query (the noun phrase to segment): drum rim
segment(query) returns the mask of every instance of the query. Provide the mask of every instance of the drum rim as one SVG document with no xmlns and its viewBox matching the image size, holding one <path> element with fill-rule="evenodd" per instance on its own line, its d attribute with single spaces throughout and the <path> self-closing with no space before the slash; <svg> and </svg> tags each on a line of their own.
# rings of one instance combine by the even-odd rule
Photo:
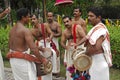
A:
<svg viewBox="0 0 120 80">
<path fill-rule="evenodd" d="M 84 71 L 89 69 L 92 63 L 92 58 L 88 56 L 85 54 L 80 54 L 74 61 L 73 59 L 73 63 L 76 69 L 78 69 L 80 71 Z M 85 57 L 89 62 L 89 63 L 86 67 L 82 68 L 79 68 L 79 66 L 77 66 L 77 60 L 82 57 Z"/>
<path fill-rule="evenodd" d="M 71 57 L 73 60 L 74 52 L 75 54 L 76 50 L 85 50 L 82 48 L 76 48 L 78 49 L 74 49 L 72 53 Z M 84 52 L 86 51 L 82 51 Z"/>
</svg>

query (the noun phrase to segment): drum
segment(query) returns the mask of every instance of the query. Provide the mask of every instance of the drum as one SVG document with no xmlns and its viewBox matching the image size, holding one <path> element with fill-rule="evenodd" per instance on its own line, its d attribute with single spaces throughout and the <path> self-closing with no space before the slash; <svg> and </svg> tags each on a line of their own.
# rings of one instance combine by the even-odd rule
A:
<svg viewBox="0 0 120 80">
<path fill-rule="evenodd" d="M 48 63 L 43 64 L 43 62 L 39 63 L 35 63 L 36 65 L 37 72 L 37 76 L 41 76 L 46 75 L 52 72 L 52 68 L 53 68 L 51 59 L 52 60 L 51 58 L 52 56 L 52 51 L 48 48 L 44 48 L 43 52 L 40 52 L 43 57 L 47 58 L 48 62 Z"/>
<path fill-rule="evenodd" d="M 43 64 L 43 62 L 39 63 L 34 63 L 36 64 L 37 76 L 41 76 L 46 75 L 52 72 L 52 63 L 49 59 L 48 62 L 48 63 Z"/>
<path fill-rule="evenodd" d="M 42 56 L 43 56 L 48 59 L 51 60 L 53 54 L 50 48 L 45 48 L 44 47 L 43 52 L 40 52 Z"/>
<path fill-rule="evenodd" d="M 73 63 L 75 68 L 80 71 L 85 71 L 89 69 L 92 63 L 92 58 L 86 55 L 85 52 L 87 50 L 79 48 L 77 49 L 75 49 L 72 54 Z"/>
</svg>

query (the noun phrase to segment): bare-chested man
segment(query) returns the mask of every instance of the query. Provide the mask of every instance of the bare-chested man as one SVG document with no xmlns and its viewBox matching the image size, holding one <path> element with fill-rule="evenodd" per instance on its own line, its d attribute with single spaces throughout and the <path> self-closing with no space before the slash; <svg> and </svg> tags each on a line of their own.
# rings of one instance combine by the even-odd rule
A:
<svg viewBox="0 0 120 80">
<path fill-rule="evenodd" d="M 5 74 L 4 76 L 5 72 L 4 74 L 4 68 L 3 59 L 1 53 L 1 49 L 0 51 L 0 80 L 4 80 L 5 78 Z M 9 7 L 7 8 L 2 12 L 0 14 L 0 20 L 2 18 L 9 13 L 10 13 L 10 8 Z"/>
<path fill-rule="evenodd" d="M 17 10 L 17 22 L 12 28 L 10 31 L 9 36 L 9 48 L 10 50 L 7 56 L 9 59 L 10 57 L 10 62 L 13 73 L 15 80 L 36 80 L 37 78 L 36 72 L 36 68 L 34 62 L 33 62 L 34 60 L 27 56 L 29 55 L 30 57 L 30 50 L 32 51 L 34 56 L 36 56 L 36 59 L 38 59 L 38 61 L 44 61 L 45 64 L 46 60 L 46 59 L 42 57 L 39 53 L 39 49 L 38 48 L 35 44 L 33 40 L 33 37 L 30 30 L 25 27 L 25 23 L 26 25 L 29 21 L 30 15 L 28 9 L 24 8 L 19 8 L 21 9 Z"/>
<path fill-rule="evenodd" d="M 50 28 L 53 33 L 53 37 L 52 41 L 55 43 L 57 50 L 59 50 L 59 46 L 58 39 L 61 35 L 62 33 L 61 25 L 57 22 L 54 20 L 54 16 L 53 12 L 48 12 L 47 15 L 47 22 Z M 58 77 L 60 72 L 60 54 L 56 54 L 54 55 L 55 57 L 53 59 L 54 62 L 53 63 L 54 67 L 53 65 L 53 71 L 52 72 L 54 76 Z"/>
<path fill-rule="evenodd" d="M 71 78 L 71 73 L 67 71 L 67 69 L 73 65 L 73 61 L 71 57 L 72 55 L 72 51 L 74 50 L 74 46 L 73 48 L 72 43 L 78 43 L 84 36 L 85 38 L 85 33 L 81 26 L 77 24 L 76 26 L 76 24 L 72 24 L 72 21 L 70 17 L 66 16 L 64 18 L 63 16 L 63 21 L 66 28 L 65 29 L 62 34 L 61 41 L 61 45 L 65 50 L 66 48 L 66 52 L 64 58 L 64 62 L 66 65 L 66 69 L 67 67 L 66 71 L 66 80 L 73 80 L 73 78 Z M 82 45 L 80 46 L 78 47 L 80 48 L 84 48 L 84 46 Z M 67 45 L 66 43 L 67 41 Z"/>
<path fill-rule="evenodd" d="M 85 32 L 86 34 L 87 32 L 86 21 L 85 23 L 84 19 L 81 18 L 82 12 L 80 8 L 78 7 L 76 7 L 76 9 L 75 7 L 73 12 L 74 18 L 72 20 L 73 24 L 77 24 L 81 25 L 81 26 Z"/>
<path fill-rule="evenodd" d="M 107 67 L 112 65 L 111 59 L 110 55 L 111 56 L 110 44 L 109 33 L 105 25 L 101 22 L 102 18 L 102 16 L 101 18 L 102 13 L 101 9 L 98 7 L 93 7 L 89 9 L 88 14 L 88 18 L 89 22 L 93 25 L 93 27 L 85 37 L 75 45 L 79 45 L 85 42 L 86 42 L 87 49 L 86 50 L 86 54 L 87 54 L 92 57 L 92 64 L 89 70 L 89 71 L 91 78 L 90 80 L 109 80 L 109 67 Z"/>
<path fill-rule="evenodd" d="M 36 42 L 39 47 L 41 47 L 41 51 L 45 52 L 43 50 L 43 49 L 47 49 L 51 50 L 50 45 L 50 41 L 52 40 L 53 36 L 53 34 L 51 30 L 48 25 L 48 23 L 44 23 L 40 24 L 36 15 L 32 15 L 31 20 L 32 20 L 33 28 L 31 31 L 33 35 L 37 40 L 37 42 Z M 41 80 L 52 80 L 52 72 L 49 74 L 41 77 Z M 48 53 L 52 53 L 50 52 L 52 51 L 48 52 Z M 51 54 L 50 56 L 52 56 Z M 40 77 L 39 78 L 40 80 Z"/>
</svg>

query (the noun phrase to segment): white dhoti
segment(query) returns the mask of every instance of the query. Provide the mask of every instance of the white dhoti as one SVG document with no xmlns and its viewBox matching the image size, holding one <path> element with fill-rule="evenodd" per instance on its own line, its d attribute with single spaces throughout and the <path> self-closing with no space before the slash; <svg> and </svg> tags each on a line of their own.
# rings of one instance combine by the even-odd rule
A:
<svg viewBox="0 0 120 80">
<path fill-rule="evenodd" d="M 41 80 L 52 80 L 52 72 L 46 75 L 42 76 L 41 75 Z M 40 46 L 45 47 L 44 44 L 44 40 L 40 40 L 38 44 L 38 46 Z M 46 48 L 50 48 L 50 42 L 48 42 L 46 41 Z M 55 53 L 52 51 L 53 54 L 57 54 Z M 51 59 L 52 60 L 52 56 Z M 53 63 L 54 62 L 52 62 L 52 63 Z"/>
<path fill-rule="evenodd" d="M 58 58 L 56 52 L 53 50 L 52 49 L 53 53 L 53 59 L 52 57 L 53 61 L 52 59 L 53 63 L 54 66 L 53 67 L 52 73 L 59 73 L 60 71 L 60 55 Z M 58 38 L 54 38 L 52 39 L 55 44 L 57 49 L 59 50 L 59 47 Z"/>
<path fill-rule="evenodd" d="M 4 74 L 4 68 L 3 59 L 1 53 L 1 49 L 0 52 L 0 80 L 5 80 L 5 74 L 4 76 L 5 72 Z"/>
<path fill-rule="evenodd" d="M 37 80 L 36 71 L 36 67 L 34 63 L 35 62 L 31 62 L 27 60 L 23 59 L 14 58 L 10 58 L 10 62 L 12 70 L 15 80 Z M 24 53 L 24 52 L 23 51 L 23 53 Z M 26 53 L 26 52 L 25 51 L 25 53 Z"/>
<path fill-rule="evenodd" d="M 91 78 L 91 80 L 109 80 L 109 68 L 107 63 L 104 57 L 103 53 L 99 53 L 101 54 L 97 54 L 93 56 L 92 57 L 92 64 L 89 71 Z"/>
<path fill-rule="evenodd" d="M 66 69 L 70 68 L 69 67 L 73 65 L 72 53 L 74 49 L 72 46 L 69 50 L 66 50 L 64 57 L 64 62 L 68 63 L 67 64 L 67 65 Z M 71 74 L 67 69 L 66 71 L 66 80 L 73 80 L 73 77 L 72 79 Z M 84 45 L 80 45 L 82 46 L 78 46 L 77 48 L 83 48 L 81 49 L 85 48 Z"/>
<path fill-rule="evenodd" d="M 92 65 L 90 69 L 90 72 L 91 80 L 109 80 L 109 66 L 112 66 L 111 52 L 110 45 L 109 33 L 106 27 L 103 23 L 99 23 L 91 29 L 87 35 L 86 39 L 87 37 L 89 41 L 89 42 L 91 45 L 95 45 L 98 39 L 102 36 L 106 39 L 101 43 L 103 44 L 101 44 L 104 51 L 104 53 L 100 54 L 99 53 L 95 55 L 92 56 Z"/>
</svg>

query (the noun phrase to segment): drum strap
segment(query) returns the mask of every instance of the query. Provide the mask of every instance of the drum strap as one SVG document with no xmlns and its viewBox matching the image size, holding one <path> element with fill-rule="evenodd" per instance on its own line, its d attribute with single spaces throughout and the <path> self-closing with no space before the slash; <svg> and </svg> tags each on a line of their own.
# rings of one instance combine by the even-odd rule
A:
<svg viewBox="0 0 120 80">
<path fill-rule="evenodd" d="M 46 47 L 45 36 L 44 24 L 41 24 L 42 33 L 44 41 L 44 47 Z"/>
<path fill-rule="evenodd" d="M 76 24 L 74 24 L 73 29 L 73 38 L 75 44 L 76 42 Z M 75 48 L 76 48 L 76 47 L 75 46 Z"/>
</svg>

